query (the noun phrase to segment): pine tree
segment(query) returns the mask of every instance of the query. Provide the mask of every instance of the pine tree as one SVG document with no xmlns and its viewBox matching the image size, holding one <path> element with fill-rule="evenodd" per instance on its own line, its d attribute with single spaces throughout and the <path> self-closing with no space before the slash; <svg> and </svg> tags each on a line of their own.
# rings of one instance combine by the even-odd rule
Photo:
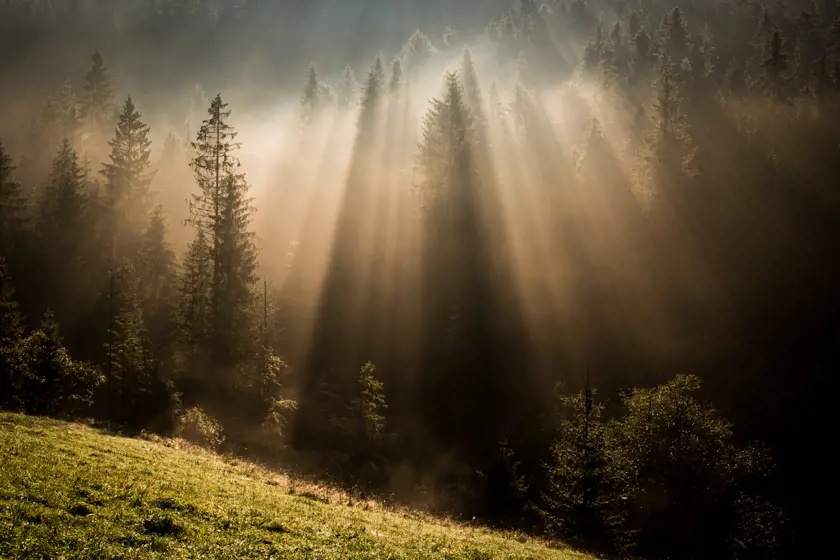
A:
<svg viewBox="0 0 840 560">
<path fill-rule="evenodd" d="M 124 260 L 119 268 L 111 272 L 113 277 L 109 305 L 113 317 L 106 347 L 106 368 L 109 373 L 109 396 L 111 409 L 118 412 L 109 418 L 123 426 L 141 427 L 140 419 L 143 411 L 137 409 L 138 395 L 146 384 L 151 361 L 147 351 L 146 335 L 143 327 L 142 312 L 138 300 L 138 278 L 130 261 Z"/>
<path fill-rule="evenodd" d="M 80 101 L 80 117 L 91 133 L 98 135 L 105 135 L 113 122 L 115 109 L 109 75 L 106 70 L 99 51 L 95 51 L 91 58 L 92 65 L 89 71 L 84 75 L 84 84 L 83 95 Z"/>
<path fill-rule="evenodd" d="M 39 202 L 39 232 L 49 245 L 57 244 L 68 249 L 71 241 L 77 241 L 86 229 L 86 214 L 87 198 L 84 192 L 88 175 L 84 168 L 80 165 L 77 154 L 71 145 L 69 139 L 65 138 L 53 161 L 50 181 L 44 189 Z M 64 251 L 56 249 L 56 253 L 66 259 L 76 258 L 75 251 Z"/>
<path fill-rule="evenodd" d="M 150 169 L 151 142 L 148 137 L 149 127 L 143 123 L 131 97 L 127 97 L 113 137 L 109 143 L 111 150 L 109 163 L 105 163 L 101 172 L 106 181 L 105 188 L 113 222 L 112 229 L 117 257 L 132 255 L 137 249 L 138 239 L 147 222 L 150 204 L 149 188 L 155 174 Z"/>
<path fill-rule="evenodd" d="M 594 390 L 588 387 L 578 395 L 560 397 L 560 416 L 551 450 L 551 458 L 546 467 L 548 482 L 548 491 L 543 494 L 543 515 L 548 525 L 561 536 L 589 541 L 610 542 L 614 545 L 622 519 L 619 508 L 621 488 L 619 484 L 620 476 L 612 464 L 607 434 L 607 428 L 603 419 L 604 406 L 596 401 Z"/>
<path fill-rule="evenodd" d="M 418 29 L 411 36 L 403 48 L 403 53 L 405 60 L 405 65 L 408 72 L 412 72 L 427 62 L 432 56 L 434 52 L 434 48 L 427 35 Z"/>
<path fill-rule="evenodd" d="M 381 57 L 377 56 L 367 75 L 365 82 L 362 89 L 361 112 L 358 127 L 358 133 L 361 138 L 369 138 L 374 132 L 374 124 L 378 116 L 378 110 L 384 92 L 385 82 L 384 66 Z"/>
<path fill-rule="evenodd" d="M 90 253 L 87 249 L 92 238 L 92 230 L 89 215 L 89 201 L 86 191 L 87 172 L 79 163 L 76 152 L 71 146 L 69 140 L 65 139 L 53 162 L 50 180 L 41 193 L 38 208 L 36 231 L 40 238 L 40 246 L 43 252 L 41 266 L 50 273 L 41 280 L 45 283 L 42 299 L 46 307 L 54 309 L 60 320 L 66 323 L 70 320 L 73 308 L 79 304 L 79 298 L 88 287 L 86 280 L 93 271 L 87 266 Z"/>
<path fill-rule="evenodd" d="M 14 298 L 14 291 L 6 263 L 4 258 L 0 257 L 0 347 L 6 347 L 15 343 L 21 336 L 23 332 L 22 322 L 22 318 L 16 302 Z"/>
<path fill-rule="evenodd" d="M 339 87 L 338 98 L 339 107 L 343 109 L 350 108 L 356 101 L 358 86 L 352 67 L 348 64 L 345 68 L 340 88 Z"/>
<path fill-rule="evenodd" d="M 209 116 L 203 123 L 192 146 L 196 154 L 191 163 L 200 191 L 192 197 L 191 222 L 194 228 L 203 233 L 211 250 L 210 308 L 209 325 L 212 338 L 211 353 L 223 364 L 236 364 L 246 357 L 253 342 L 251 312 L 254 284 L 256 280 L 257 252 L 253 234 L 249 229 L 254 210 L 248 194 L 249 187 L 235 154 L 239 147 L 234 130 L 227 122 L 230 113 L 220 96 L 216 95 L 208 111 Z"/>
<path fill-rule="evenodd" d="M 179 339 L 187 348 L 187 363 L 194 363 L 202 349 L 202 345 L 206 345 L 210 336 L 211 280 L 213 267 L 211 247 L 208 243 L 204 228 L 197 228 L 196 238 L 190 243 L 184 261 L 180 281 L 180 290 L 178 318 Z"/>
<path fill-rule="evenodd" d="M 309 122 L 320 111 L 320 92 L 321 86 L 314 63 L 309 68 L 307 81 L 302 101 L 303 118 L 304 122 Z"/>
<path fill-rule="evenodd" d="M 26 201 L 23 195 L 21 185 L 14 180 L 15 168 L 10 157 L 6 152 L 1 139 L 0 142 L 0 257 L 7 256 L 14 250 L 16 244 L 20 241 L 20 237 L 24 230 L 26 218 Z"/>
<path fill-rule="evenodd" d="M 475 118 L 480 122 L 484 122 L 484 109 L 483 98 L 471 51 L 465 47 L 462 56 L 460 75 L 462 81 L 468 104 Z"/>
<path fill-rule="evenodd" d="M 654 105 L 656 127 L 651 142 L 654 188 L 669 201 L 671 206 L 680 204 L 681 197 L 685 196 L 688 181 L 693 174 L 693 160 L 694 152 L 684 115 L 681 111 L 682 96 L 679 91 L 676 69 L 669 59 L 661 63 L 657 95 Z"/>
<path fill-rule="evenodd" d="M 167 240 L 167 230 L 163 207 L 159 204 L 156 208 L 142 237 L 139 256 L 139 263 L 141 287 L 139 296 L 143 314 L 144 324 L 158 359 L 162 358 L 161 349 L 169 344 L 174 326 L 174 311 L 177 283 L 175 254 Z"/>
<path fill-rule="evenodd" d="M 396 93 L 399 89 L 402 83 L 403 75 L 402 64 L 401 59 L 397 58 L 393 61 L 392 66 L 391 75 L 389 85 L 389 92 Z"/>
<path fill-rule="evenodd" d="M 14 291 L 5 261 L 0 255 L 0 408 L 11 409 L 16 409 L 20 407 L 20 402 L 21 362 L 18 350 L 18 346 L 23 333 L 22 318 L 14 297 Z"/>
<path fill-rule="evenodd" d="M 71 84 L 65 81 L 55 96 L 51 97 L 45 105 L 38 123 L 40 135 L 47 151 L 51 152 L 59 148 L 65 139 L 69 139 L 72 145 L 76 144 L 79 132 L 79 114 L 78 105 L 75 93 Z"/>
<path fill-rule="evenodd" d="M 762 68 L 764 72 L 764 78 L 766 90 L 772 99 L 780 101 L 784 99 L 784 93 L 788 63 L 788 57 L 783 39 L 780 31 L 777 27 L 768 38 L 765 45 L 762 63 Z"/>
</svg>

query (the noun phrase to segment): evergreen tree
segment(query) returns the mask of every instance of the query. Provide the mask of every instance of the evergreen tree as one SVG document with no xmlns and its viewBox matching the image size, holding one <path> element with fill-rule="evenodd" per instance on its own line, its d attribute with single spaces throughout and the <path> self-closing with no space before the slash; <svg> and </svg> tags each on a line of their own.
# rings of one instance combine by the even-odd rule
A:
<svg viewBox="0 0 840 560">
<path fill-rule="evenodd" d="M 14 292 L 5 261 L 0 255 L 0 408 L 11 409 L 16 409 L 20 407 L 21 360 L 19 356 L 18 347 L 23 332 L 21 315 L 14 297 Z"/>
<path fill-rule="evenodd" d="M 140 278 L 140 303 L 143 313 L 144 324 L 153 347 L 152 350 L 158 359 L 163 359 L 162 350 L 169 345 L 173 332 L 177 285 L 176 262 L 175 254 L 167 240 L 167 229 L 162 205 L 158 204 L 142 237 L 139 256 Z"/>
<path fill-rule="evenodd" d="M 567 539 L 580 539 L 586 542 L 603 541 L 614 546 L 619 544 L 619 531 L 623 520 L 620 506 L 621 476 L 614 463 L 607 426 L 603 418 L 604 406 L 596 400 L 594 390 L 588 387 L 578 395 L 560 397 L 560 416 L 551 450 L 551 460 L 546 464 L 548 488 L 543 497 L 544 506 L 542 512 L 549 528 Z"/>
<path fill-rule="evenodd" d="M 60 147 L 64 139 L 68 139 L 73 146 L 77 142 L 79 130 L 79 111 L 76 96 L 72 86 L 69 82 L 65 81 L 55 96 L 50 98 L 45 105 L 38 123 L 40 136 L 40 140 L 47 151 L 52 152 Z"/>
<path fill-rule="evenodd" d="M 139 237 L 147 222 L 150 206 L 150 197 L 149 188 L 155 174 L 150 170 L 151 142 L 148 137 L 149 127 L 143 122 L 130 96 L 125 101 L 113 139 L 109 143 L 111 150 L 109 163 L 104 163 L 101 173 L 105 179 L 105 189 L 112 220 L 112 232 L 117 257 L 134 255 L 138 248 Z"/>
<path fill-rule="evenodd" d="M 257 252 L 253 234 L 249 229 L 254 210 L 248 195 L 249 187 L 235 154 L 239 147 L 234 130 L 227 121 L 231 113 L 221 99 L 221 95 L 217 95 L 208 109 L 208 117 L 203 123 L 192 146 L 196 154 L 191 163 L 200 191 L 192 197 L 191 222 L 198 235 L 194 249 L 200 249 L 205 241 L 198 242 L 202 234 L 210 248 L 211 275 L 209 291 L 210 303 L 209 325 L 212 341 L 209 350 L 221 364 L 235 365 L 251 353 L 253 323 L 251 316 L 254 284 L 256 280 Z"/>
<path fill-rule="evenodd" d="M 761 65 L 764 73 L 764 82 L 767 93 L 773 100 L 782 101 L 785 99 L 785 83 L 787 78 L 786 74 L 788 66 L 788 57 L 780 30 L 777 27 L 768 38 L 765 44 L 764 52 Z"/>
<path fill-rule="evenodd" d="M 83 237 L 87 231 L 87 197 L 85 193 L 87 173 L 79 163 L 78 157 L 69 140 L 65 138 L 53 161 L 50 181 L 42 192 L 39 204 L 38 230 L 47 247 L 52 248 L 51 253 L 62 261 L 71 262 L 79 258 L 78 253 Z"/>
<path fill-rule="evenodd" d="M 307 82 L 301 103 L 302 107 L 302 119 L 304 124 L 310 123 L 314 119 L 328 106 L 332 103 L 333 99 L 332 91 L 328 85 L 322 82 L 319 78 L 314 63 L 309 68 Z"/>
<path fill-rule="evenodd" d="M 692 172 L 693 150 L 690 146 L 690 140 L 684 116 L 680 109 L 682 98 L 678 88 L 677 71 L 670 61 L 666 60 L 661 63 L 657 95 L 654 104 L 656 127 L 652 140 L 653 174 L 654 187 L 671 205 L 680 204 L 680 200 L 685 194 L 685 187 Z"/>
<path fill-rule="evenodd" d="M 24 230 L 26 218 L 26 201 L 22 192 L 22 186 L 14 180 L 15 167 L 3 144 L 0 139 L 0 257 L 7 256 L 15 249 L 15 245 L 20 242 L 20 237 Z"/>
<path fill-rule="evenodd" d="M 80 103 L 80 117 L 93 135 L 105 135 L 113 123 L 115 108 L 110 80 L 99 51 L 95 51 L 91 58 L 92 65 L 89 71 L 85 73 L 84 78 L 83 94 Z"/>
<path fill-rule="evenodd" d="M 0 256 L 0 347 L 7 347 L 14 344 L 23 335 L 22 318 L 16 302 L 14 298 L 14 291 L 5 260 Z"/>
<path fill-rule="evenodd" d="M 26 413 L 36 415 L 79 417 L 89 412 L 95 391 L 102 381 L 100 373 L 89 365 L 73 360 L 63 345 L 57 322 L 51 313 L 46 313 L 42 321 L 41 327 L 21 342 L 21 349 L 24 371 L 20 394 Z"/>
<path fill-rule="evenodd" d="M 434 52 L 434 48 L 427 35 L 418 29 L 411 36 L 403 48 L 403 54 L 405 61 L 405 65 L 408 72 L 413 72 L 431 59 Z"/>
<path fill-rule="evenodd" d="M 472 55 L 469 49 L 465 47 L 462 57 L 460 74 L 469 107 L 476 119 L 482 123 L 484 120 L 484 109 L 483 98 L 479 82 Z"/>
<path fill-rule="evenodd" d="M 389 89 L 392 93 L 396 93 L 399 89 L 402 83 L 403 75 L 402 67 L 402 63 L 400 59 L 396 58 L 392 64 L 391 75 L 389 85 Z"/>
<path fill-rule="evenodd" d="M 356 102 L 356 98 L 358 86 L 352 67 L 348 64 L 345 68 L 341 84 L 338 93 L 338 103 L 340 108 L 345 109 L 349 108 Z"/>
<path fill-rule="evenodd" d="M 181 274 L 178 318 L 179 340 L 188 348 L 184 368 L 193 366 L 210 337 L 211 281 L 213 266 L 212 258 L 213 254 L 204 229 L 197 228 L 196 237 L 190 244 L 185 257 Z"/>
</svg>

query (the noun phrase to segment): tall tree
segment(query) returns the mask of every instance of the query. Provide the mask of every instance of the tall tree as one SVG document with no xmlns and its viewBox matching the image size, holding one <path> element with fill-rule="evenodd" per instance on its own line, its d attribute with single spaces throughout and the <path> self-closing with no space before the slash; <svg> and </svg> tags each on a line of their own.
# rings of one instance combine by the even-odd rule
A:
<svg viewBox="0 0 840 560">
<path fill-rule="evenodd" d="M 147 222 L 150 206 L 150 198 L 149 187 L 155 174 L 150 169 L 151 142 L 148 137 L 149 127 L 142 120 L 130 96 L 126 100 L 115 131 L 115 136 L 109 143 L 111 150 L 109 163 L 104 163 L 101 173 L 106 179 L 105 189 L 110 208 L 112 221 L 111 225 L 115 251 L 118 257 L 134 255 L 138 248 L 139 237 Z"/>
<path fill-rule="evenodd" d="M 3 144 L 0 139 L 0 257 L 7 256 L 12 252 L 19 241 L 25 225 L 26 215 L 26 201 L 22 192 L 22 187 L 14 178 L 15 167 Z"/>
<path fill-rule="evenodd" d="M 339 107 L 343 109 L 350 108 L 356 101 L 357 92 L 358 88 L 358 84 L 354 73 L 352 67 L 348 64 L 345 68 L 341 83 L 338 92 L 338 101 Z"/>
<path fill-rule="evenodd" d="M 164 348 L 169 346 L 172 337 L 174 326 L 177 281 L 175 253 L 168 242 L 166 222 L 162 205 L 158 204 L 142 236 L 139 257 L 139 275 L 141 283 L 138 296 L 143 313 L 144 324 L 153 346 L 152 350 L 158 359 L 164 358 Z"/>
<path fill-rule="evenodd" d="M 254 301 L 253 290 L 256 281 L 257 251 L 253 233 L 249 228 L 254 212 L 251 199 L 248 195 L 249 186 L 240 168 L 240 163 L 235 154 L 240 145 L 236 140 L 236 133 L 227 121 L 231 113 L 219 94 L 212 102 L 194 143 L 195 156 L 191 163 L 199 190 L 193 197 L 190 220 L 199 235 L 203 235 L 209 244 L 211 266 L 210 297 L 210 326 L 212 355 L 222 364 L 231 365 L 238 363 L 248 355 L 253 343 L 252 305 Z"/>
<path fill-rule="evenodd" d="M 92 135 L 106 135 L 108 130 L 113 124 L 115 108 L 109 75 L 104 65 L 102 57 L 97 49 L 91 57 L 92 66 L 84 75 L 83 95 L 80 101 L 80 117 Z"/>
</svg>

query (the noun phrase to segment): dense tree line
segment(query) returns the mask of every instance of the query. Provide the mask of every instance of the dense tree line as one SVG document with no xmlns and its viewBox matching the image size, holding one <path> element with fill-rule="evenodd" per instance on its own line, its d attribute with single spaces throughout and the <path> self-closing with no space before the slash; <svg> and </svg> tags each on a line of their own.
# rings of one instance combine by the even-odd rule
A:
<svg viewBox="0 0 840 560">
<path fill-rule="evenodd" d="M 77 94 L 69 81 L 55 91 L 12 154 L 0 143 L 0 405 L 37 414 L 94 417 L 124 431 L 194 429 L 240 450 L 272 457 L 286 442 L 342 482 L 412 500 L 429 484 L 444 510 L 537 530 L 617 554 L 667 558 L 787 556 L 817 546 L 819 493 L 828 479 L 825 461 L 807 460 L 825 447 L 821 428 L 828 425 L 829 374 L 837 363 L 838 282 L 840 105 L 840 6 L 839 2 L 659 1 L 520 0 L 511 9 L 481 1 L 481 17 L 452 10 L 451 27 L 440 36 L 416 31 L 388 60 L 377 56 L 360 85 L 350 64 L 330 86 L 314 64 L 301 82 L 298 156 L 339 149 L 322 131 L 351 123 L 354 133 L 333 230 L 321 232 L 329 193 L 316 179 L 307 208 L 291 174 L 278 172 L 270 202 L 254 201 L 240 162 L 234 114 L 221 97 L 195 99 L 205 116 L 194 132 L 172 131 L 155 165 L 148 126 L 131 96 L 119 105 L 102 54 L 95 52 Z M 269 2 L 150 2 L 142 14 L 122 13 L 115 3 L 10 3 L 3 7 L 6 22 L 48 34 L 60 21 L 77 30 L 107 20 L 130 45 L 135 32 L 170 38 L 175 30 L 239 32 L 270 11 Z M 448 63 L 438 96 L 416 115 L 416 82 Z M 294 246 L 288 257 L 261 253 L 254 207 L 270 215 L 272 247 Z M 469 28 L 493 46 L 489 57 L 461 51 Z M 183 218 L 189 242 L 182 252 L 171 241 Z"/>
</svg>

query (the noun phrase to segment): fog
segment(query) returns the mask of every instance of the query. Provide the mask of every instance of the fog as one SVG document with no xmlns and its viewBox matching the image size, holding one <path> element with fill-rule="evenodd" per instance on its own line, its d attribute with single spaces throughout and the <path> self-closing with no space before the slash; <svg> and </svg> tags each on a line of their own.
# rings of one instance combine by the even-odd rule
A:
<svg viewBox="0 0 840 560">
<path fill-rule="evenodd" d="M 765 441 L 781 465 L 767 492 L 785 503 L 799 528 L 815 487 L 800 456 L 813 445 L 804 434 L 823 421 L 828 372 L 837 365 L 839 198 L 837 193 L 838 97 L 837 3 L 704 3 L 626 2 L 387 1 L 251 2 L 10 2 L 0 7 L 0 139 L 22 193 L 27 225 L 2 241 L 26 327 L 35 330 L 44 311 L 54 310 L 70 354 L 103 369 L 108 389 L 93 408 L 111 421 L 112 379 L 126 385 L 110 358 L 120 312 L 138 311 L 158 375 L 178 398 L 152 415 L 172 429 L 176 411 L 199 406 L 224 424 L 232 449 L 343 481 L 352 473 L 405 503 L 511 520 L 511 503 L 493 493 L 509 465 L 498 456 L 503 441 L 536 489 L 554 430 L 555 396 L 597 387 L 609 415 L 619 415 L 622 393 L 688 373 L 704 379 L 701 394 L 734 421 L 737 442 Z M 99 172 L 114 153 L 114 128 L 128 95 L 149 130 L 148 172 L 154 171 L 133 240 L 118 240 L 114 181 Z M 45 234 L 46 202 L 64 173 L 54 159 L 65 137 L 85 168 L 85 233 L 65 252 Z M 148 251 L 121 248 L 146 243 L 149 217 L 159 202 L 166 220 L 166 273 L 143 277 Z M 93 52 L 101 56 L 109 91 L 106 123 L 90 118 Z M 211 104 L 218 93 L 231 112 L 224 120 L 236 134 L 202 153 L 200 133 L 216 127 Z M 135 276 L 137 304 L 116 304 L 114 277 L 123 266 Z M 354 435 L 341 411 L 360 406 L 373 421 L 376 438 Z M 205 229 L 215 244 L 213 280 L 194 271 Z M 210 282 L 207 326 L 190 315 L 198 280 Z M 232 184 L 230 218 L 195 213 Z M 359 369 L 371 361 L 387 406 L 376 405 L 369 379 L 359 397 Z M 203 157 L 216 157 L 215 185 L 196 179 Z M 221 146 L 232 167 L 219 180 Z M 166 289 L 144 296 L 147 283 L 159 281 Z M 219 279 L 220 262 L 236 272 Z M 266 432 L 267 415 L 281 425 Z M 293 413 L 275 407 L 294 400 Z"/>
</svg>

